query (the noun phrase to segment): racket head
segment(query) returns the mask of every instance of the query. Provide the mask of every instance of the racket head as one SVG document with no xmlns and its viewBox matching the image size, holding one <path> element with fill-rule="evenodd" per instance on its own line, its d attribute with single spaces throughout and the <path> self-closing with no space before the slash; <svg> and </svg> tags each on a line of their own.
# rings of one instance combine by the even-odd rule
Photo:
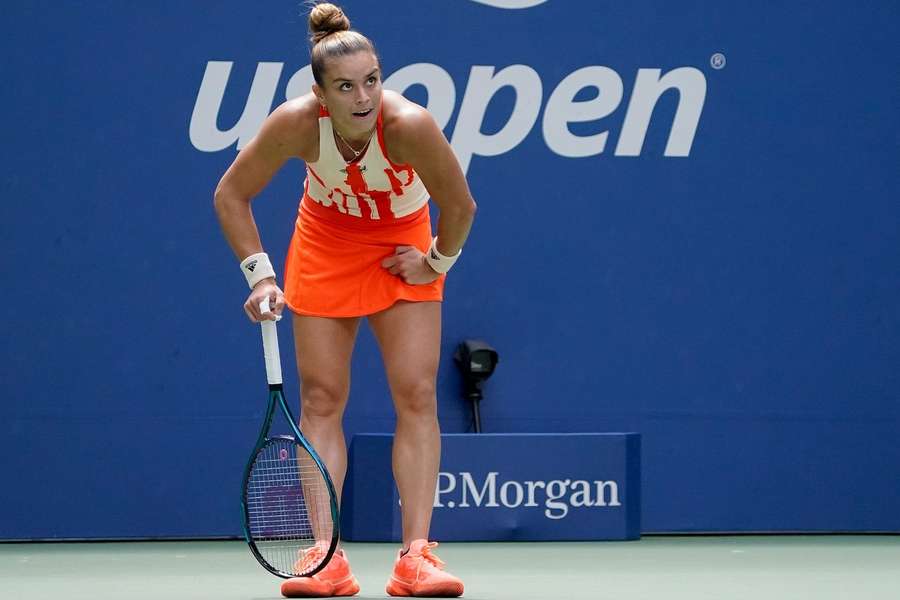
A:
<svg viewBox="0 0 900 600">
<path fill-rule="evenodd" d="M 244 532 L 252 553 L 261 565 L 275 575 L 285 578 L 312 576 L 323 568 L 336 550 L 339 534 L 337 523 L 337 505 L 332 483 L 320 460 L 302 438 L 298 439 L 291 436 L 271 436 L 259 447 L 247 469 L 242 490 L 242 501 Z"/>
</svg>

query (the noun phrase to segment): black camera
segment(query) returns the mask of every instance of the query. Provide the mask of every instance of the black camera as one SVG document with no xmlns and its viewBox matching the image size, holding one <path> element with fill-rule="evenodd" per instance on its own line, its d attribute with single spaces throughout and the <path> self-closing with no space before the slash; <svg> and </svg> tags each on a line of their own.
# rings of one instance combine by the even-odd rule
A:
<svg viewBox="0 0 900 600">
<path fill-rule="evenodd" d="M 476 433 L 481 433 L 480 412 L 480 402 L 483 398 L 481 387 L 484 381 L 492 375 L 499 361 L 499 355 L 495 349 L 482 340 L 465 340 L 458 346 L 454 356 L 455 361 L 462 374 L 464 386 L 464 393 L 467 399 L 472 401 L 474 428 Z"/>
</svg>

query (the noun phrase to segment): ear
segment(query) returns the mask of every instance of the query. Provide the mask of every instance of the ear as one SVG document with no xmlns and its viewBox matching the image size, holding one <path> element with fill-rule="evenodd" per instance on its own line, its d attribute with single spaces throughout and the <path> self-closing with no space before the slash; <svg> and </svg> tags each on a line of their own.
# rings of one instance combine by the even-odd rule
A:
<svg viewBox="0 0 900 600">
<path fill-rule="evenodd" d="M 325 106 L 324 97 L 324 92 L 318 84 L 314 83 L 311 88 L 313 92 L 322 106 Z"/>
</svg>

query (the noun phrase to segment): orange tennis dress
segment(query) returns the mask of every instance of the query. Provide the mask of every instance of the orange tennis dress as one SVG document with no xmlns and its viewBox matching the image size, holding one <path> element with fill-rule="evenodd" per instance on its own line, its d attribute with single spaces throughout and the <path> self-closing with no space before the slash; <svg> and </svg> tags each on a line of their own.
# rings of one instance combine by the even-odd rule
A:
<svg viewBox="0 0 900 600">
<path fill-rule="evenodd" d="M 393 164 L 387 156 L 384 139 L 382 113 L 378 116 L 375 137 L 360 157 L 349 163 L 344 160 L 335 143 L 330 116 L 323 107 L 319 117 L 319 160 L 306 166 L 307 174 L 293 234 L 285 264 L 285 300 L 288 307 L 297 314 L 330 317 L 352 317 L 369 315 L 388 308 L 398 301 L 439 301 L 443 299 L 444 275 L 429 284 L 412 286 L 380 265 L 383 260 L 394 254 L 397 246 L 411 245 L 426 253 L 432 238 L 427 189 L 411 166 Z"/>
</svg>

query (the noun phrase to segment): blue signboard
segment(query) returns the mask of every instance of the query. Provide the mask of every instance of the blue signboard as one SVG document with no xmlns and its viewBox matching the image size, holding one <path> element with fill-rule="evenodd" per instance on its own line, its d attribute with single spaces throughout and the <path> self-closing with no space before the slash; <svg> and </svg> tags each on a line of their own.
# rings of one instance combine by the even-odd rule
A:
<svg viewBox="0 0 900 600">
<path fill-rule="evenodd" d="M 640 537 L 640 435 L 631 433 L 617 434 L 443 434 L 441 464 L 434 497 L 431 538 L 446 541 L 585 540 L 626 540 Z M 400 541 L 400 501 L 391 472 L 391 434 L 358 434 L 352 439 L 342 513 L 342 537 L 352 541 Z"/>
</svg>

